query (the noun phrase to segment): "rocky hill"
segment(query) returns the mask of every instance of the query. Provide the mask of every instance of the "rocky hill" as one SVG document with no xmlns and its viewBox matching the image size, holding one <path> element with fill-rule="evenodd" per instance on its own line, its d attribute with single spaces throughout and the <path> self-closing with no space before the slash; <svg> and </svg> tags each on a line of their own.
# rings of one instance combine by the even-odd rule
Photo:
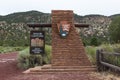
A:
<svg viewBox="0 0 120 80">
<path fill-rule="evenodd" d="M 101 36 L 106 37 L 107 31 L 108 33 L 108 28 L 111 22 L 111 18 L 107 17 L 108 16 L 98 15 L 87 15 L 89 16 L 84 16 L 83 20 L 82 21 L 82 22 L 90 24 L 89 29 L 85 29 L 87 30 L 83 32 L 86 33 L 89 35 L 93 35 L 96 34 L 97 36 Z M 86 35 L 86 36 L 87 36 L 87 35 Z"/>
<path fill-rule="evenodd" d="M 45 21 L 46 23 L 50 22 L 50 14 L 48 13 L 44 13 L 36 11 L 30 11 L 26 12 L 22 12 L 14 13 L 4 16 L 0 16 L 0 21 L 6 21 L 8 23 L 21 23 L 34 22 L 44 23 Z"/>
<path fill-rule="evenodd" d="M 6 45 L 15 46 L 22 46 L 27 45 L 25 46 L 29 45 L 29 32 L 30 30 L 26 24 L 27 23 L 51 23 L 51 14 L 49 13 L 44 13 L 36 11 L 30 11 L 26 12 L 21 12 L 9 14 L 5 16 L 0 16 L 0 46 L 4 46 L 2 45 L 8 46 Z M 90 25 L 89 28 L 82 29 L 78 30 L 80 29 L 76 29 L 81 32 L 82 36 L 90 37 L 96 35 L 96 36 L 100 36 L 104 38 L 106 38 L 108 34 L 108 28 L 112 20 L 116 15 L 111 16 L 95 15 L 90 15 L 82 16 L 75 14 L 74 13 L 74 17 L 75 23 L 86 23 Z M 50 33 L 50 29 L 45 29 L 46 31 L 46 35 L 49 31 Z M 50 41 L 50 35 L 46 37 L 47 40 Z M 117 16 L 119 16 L 118 14 Z M 49 43 L 51 42 L 47 42 Z"/>
</svg>

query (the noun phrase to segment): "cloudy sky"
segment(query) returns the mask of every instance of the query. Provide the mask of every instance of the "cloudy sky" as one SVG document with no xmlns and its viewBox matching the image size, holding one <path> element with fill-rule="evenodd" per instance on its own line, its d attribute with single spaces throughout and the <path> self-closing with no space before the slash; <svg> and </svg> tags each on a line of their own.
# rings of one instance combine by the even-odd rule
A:
<svg viewBox="0 0 120 80">
<path fill-rule="evenodd" d="M 52 9 L 53 10 L 59 9 L 62 10 L 73 10 L 75 14 L 76 13 L 80 15 L 96 14 L 106 15 L 107 16 L 115 14 L 120 14 L 120 0 L 0 0 L 0 15 L 5 15 L 16 12 L 22 12 L 26 11 L 35 10 L 40 11 L 46 13 L 50 13 Z"/>
</svg>

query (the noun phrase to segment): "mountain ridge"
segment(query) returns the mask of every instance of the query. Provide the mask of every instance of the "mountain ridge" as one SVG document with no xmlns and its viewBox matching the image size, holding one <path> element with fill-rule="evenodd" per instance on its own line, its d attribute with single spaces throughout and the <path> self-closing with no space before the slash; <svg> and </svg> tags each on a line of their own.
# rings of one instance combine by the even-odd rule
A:
<svg viewBox="0 0 120 80">
<path fill-rule="evenodd" d="M 7 15 L 1 16 L 0 14 L 0 21 L 6 21 L 8 23 L 22 23 L 20 22 L 25 23 L 35 22 L 40 23 L 51 23 L 51 14 L 49 13 L 45 13 L 34 10 L 30 10 L 32 11 L 20 12 L 12 13 Z M 117 16 L 120 16 L 120 14 L 116 14 L 109 16 L 102 15 L 98 14 L 93 14 L 82 16 L 74 13 L 74 16 L 75 22 L 79 23 L 78 22 L 82 23 L 80 22 L 84 21 L 82 19 L 89 17 L 90 18 L 91 17 L 92 18 L 97 17 L 97 18 L 101 17 L 105 17 L 106 19 L 106 17 L 110 19 L 112 19 Z M 83 21 L 80 21 L 81 20 Z"/>
<path fill-rule="evenodd" d="M 31 10 L 29 11 L 16 12 L 10 13 L 6 15 L 1 15 L 0 14 L 0 18 L 2 16 L 2 17 L 14 14 L 23 13 L 36 12 L 46 14 L 50 14 L 52 13 L 47 13 L 35 10 Z M 107 15 L 95 14 L 88 14 L 83 16 L 78 14 L 76 15 L 78 15 L 83 17 L 92 15 L 95 16 L 105 16 Z M 116 14 L 115 14 L 108 16 L 106 17 L 109 17 L 119 15 L 120 15 L 120 13 Z M 77 13 L 73 13 L 75 14 Z"/>
<path fill-rule="evenodd" d="M 51 14 L 49 13 L 45 13 L 37 11 L 32 10 L 32 11 L 23 12 L 19 12 L 10 14 L 4 16 L 0 16 L 0 46 L 28 46 L 29 44 L 29 33 L 30 29 L 29 28 L 26 24 L 27 23 L 51 23 Z M 107 41 L 108 37 L 108 30 L 109 26 L 112 21 L 113 18 L 117 16 L 116 15 L 110 16 L 99 15 L 95 14 L 96 15 L 91 15 L 81 16 L 77 14 L 74 14 L 74 23 L 82 23 L 89 24 L 89 28 L 79 29 L 78 28 L 76 29 L 79 33 L 80 32 L 81 37 L 86 37 L 85 41 L 86 40 L 89 40 L 87 39 L 93 37 L 97 36 L 100 39 L 106 39 Z M 45 29 L 47 37 L 46 35 L 46 42 L 47 44 L 51 44 L 51 37 L 49 36 L 51 36 L 50 32 L 51 34 L 51 29 Z M 120 14 L 117 14 L 118 17 Z"/>
<path fill-rule="evenodd" d="M 17 23 L 21 22 L 26 23 L 26 22 L 39 21 L 39 16 L 44 17 L 45 16 L 49 16 L 49 13 L 45 13 L 37 11 L 31 10 L 33 11 L 22 12 L 12 13 L 4 16 L 0 16 L 0 21 L 7 21 L 5 22 L 12 23 L 17 22 Z M 37 16 L 37 17 L 36 18 L 36 16 Z M 32 20 L 31 21 L 31 19 L 32 19 Z M 36 19 L 36 20 L 35 21 L 35 19 Z"/>
</svg>

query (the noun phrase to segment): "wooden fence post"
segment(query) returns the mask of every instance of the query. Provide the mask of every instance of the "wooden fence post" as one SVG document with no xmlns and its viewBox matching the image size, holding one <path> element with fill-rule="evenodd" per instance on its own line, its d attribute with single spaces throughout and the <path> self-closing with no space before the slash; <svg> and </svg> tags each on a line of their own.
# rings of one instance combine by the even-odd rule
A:
<svg viewBox="0 0 120 80">
<path fill-rule="evenodd" d="M 100 56 L 101 58 L 100 54 L 100 50 L 96 50 L 96 60 L 97 70 L 100 71 L 101 71 L 100 66 L 101 66 L 100 61 Z"/>
<path fill-rule="evenodd" d="M 104 61 L 103 49 L 101 49 L 100 52 L 100 61 Z"/>
</svg>

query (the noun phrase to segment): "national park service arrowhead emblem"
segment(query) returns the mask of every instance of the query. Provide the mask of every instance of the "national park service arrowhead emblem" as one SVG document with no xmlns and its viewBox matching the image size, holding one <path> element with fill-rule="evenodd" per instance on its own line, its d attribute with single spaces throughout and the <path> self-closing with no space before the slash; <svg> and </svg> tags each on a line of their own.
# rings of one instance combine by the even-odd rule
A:
<svg viewBox="0 0 120 80">
<path fill-rule="evenodd" d="M 61 21 L 58 25 L 57 23 L 58 30 L 60 34 L 61 37 L 66 38 L 69 33 L 71 25 L 70 27 L 70 24 L 66 21 Z"/>
</svg>

